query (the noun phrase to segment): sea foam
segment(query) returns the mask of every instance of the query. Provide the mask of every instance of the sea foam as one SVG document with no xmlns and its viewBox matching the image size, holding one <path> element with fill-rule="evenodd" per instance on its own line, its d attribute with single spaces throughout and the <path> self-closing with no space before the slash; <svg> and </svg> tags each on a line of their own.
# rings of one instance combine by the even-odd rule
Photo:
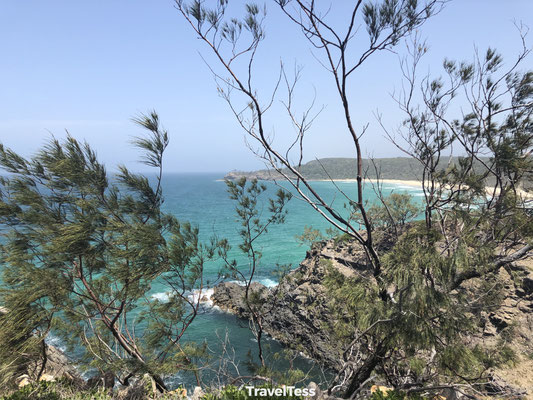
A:
<svg viewBox="0 0 533 400">
<path fill-rule="evenodd" d="M 196 289 L 189 293 L 187 297 L 190 301 L 194 303 L 199 302 L 208 306 L 214 306 L 211 298 L 214 292 L 214 288 L 204 288 L 202 289 Z M 165 292 L 160 292 L 152 294 L 151 297 L 154 301 L 155 300 L 162 302 L 168 302 L 173 292 L 167 291 Z"/>
</svg>

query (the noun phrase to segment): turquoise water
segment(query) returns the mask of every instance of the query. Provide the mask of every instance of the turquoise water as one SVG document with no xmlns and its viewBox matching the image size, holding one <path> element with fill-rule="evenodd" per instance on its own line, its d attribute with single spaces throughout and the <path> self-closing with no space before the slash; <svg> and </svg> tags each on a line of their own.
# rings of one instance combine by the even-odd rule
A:
<svg viewBox="0 0 533 400">
<path fill-rule="evenodd" d="M 174 215 L 181 221 L 187 221 L 199 227 L 201 240 L 208 242 L 213 235 L 227 239 L 233 248 L 231 256 L 236 259 L 243 272 L 247 270 L 247 259 L 238 251 L 240 223 L 236 220 L 235 203 L 229 198 L 222 174 L 165 174 L 162 181 L 164 198 L 163 211 Z M 329 226 L 326 220 L 315 211 L 306 203 L 295 196 L 287 206 L 288 213 L 284 224 L 271 226 L 268 232 L 256 243 L 263 255 L 255 280 L 271 287 L 277 283 L 273 273 L 277 264 L 290 264 L 295 269 L 305 256 L 308 247 L 299 243 L 295 237 L 303 232 L 305 225 L 324 231 Z M 220 352 L 222 341 L 226 335 L 239 363 L 240 373 L 246 375 L 248 371 L 245 364 L 250 351 L 253 358 L 256 354 L 257 346 L 246 321 L 240 321 L 232 315 L 221 311 L 205 303 L 200 313 L 189 328 L 182 340 L 206 343 L 211 353 L 215 358 Z M 313 182 L 314 187 L 328 202 L 346 214 L 343 204 L 347 201 L 332 182 Z M 171 387 L 183 384 L 189 389 L 196 384 L 193 374 L 181 372 L 167 379 Z M 204 280 L 212 283 L 217 281 L 222 262 L 209 262 L 204 269 Z M 268 214 L 268 197 L 274 197 L 279 187 L 271 182 L 265 182 L 267 190 L 262 196 L 263 202 L 258 206 L 263 209 L 265 218 Z M 389 184 L 384 186 L 384 193 L 407 191 L 416 197 L 422 195 L 421 190 L 407 186 Z M 356 184 L 352 182 L 337 182 L 338 188 L 352 198 L 356 198 Z M 154 298 L 165 299 L 165 287 L 154 281 L 150 293 Z M 267 337 L 265 341 L 269 348 L 270 357 L 281 350 L 280 345 Z M 365 190 L 365 198 L 370 202 L 376 201 L 376 197 L 369 185 Z M 303 358 L 297 362 L 297 367 L 307 370 L 312 365 Z M 201 373 L 206 381 L 212 377 L 212 373 L 206 370 Z M 282 370 L 287 364 L 279 360 L 276 368 Z M 52 337 L 52 342 L 61 347 L 61 343 Z M 288 183 L 278 183 L 288 189 Z M 316 374 L 310 374 L 311 378 L 316 378 Z"/>
<path fill-rule="evenodd" d="M 201 239 L 206 240 L 214 234 L 227 238 L 236 249 L 239 242 L 239 224 L 236 220 L 235 204 L 228 196 L 225 183 L 221 180 L 222 176 L 215 174 L 170 174 L 163 177 L 164 202 L 163 211 L 174 214 L 178 219 L 191 222 L 199 227 Z M 276 264 L 291 264 L 295 269 L 303 259 L 308 248 L 297 241 L 295 236 L 301 234 L 306 225 L 324 231 L 329 226 L 327 221 L 302 200 L 294 197 L 287 206 L 288 214 L 284 224 L 272 226 L 258 243 L 263 255 L 256 280 L 270 286 L 276 283 L 273 273 Z M 233 316 L 211 307 L 207 306 L 190 327 L 186 339 L 193 339 L 197 341 L 206 341 L 215 354 L 220 347 L 220 340 L 227 332 L 230 342 L 235 349 L 236 357 L 241 360 L 245 360 L 248 350 L 255 354 L 256 346 L 254 340 L 245 322 L 239 322 Z M 343 205 L 347 201 L 331 182 L 314 182 L 313 187 L 329 202 L 344 212 Z M 390 184 L 384 186 L 384 193 L 407 191 L 416 197 L 422 194 L 420 190 L 410 187 Z M 356 187 L 354 182 L 337 182 L 338 187 L 348 196 L 355 199 Z M 205 278 L 212 281 L 216 280 L 221 263 L 210 263 L 205 270 Z M 265 182 L 268 189 L 264 194 L 264 210 L 267 215 L 267 199 L 274 196 L 279 187 L 270 182 Z M 182 374 L 175 377 L 175 383 L 193 384 L 192 377 Z M 240 266 L 246 271 L 246 260 L 236 250 L 231 254 L 236 258 Z M 371 202 L 377 199 L 370 186 L 365 188 L 365 198 Z M 159 297 L 164 297 L 164 290 L 154 285 L 153 294 Z M 271 352 L 279 351 L 280 347 L 273 341 L 267 341 L 271 347 Z M 311 366 L 301 359 L 300 367 L 305 369 Z M 288 188 L 288 183 L 281 183 L 284 187 Z"/>
</svg>

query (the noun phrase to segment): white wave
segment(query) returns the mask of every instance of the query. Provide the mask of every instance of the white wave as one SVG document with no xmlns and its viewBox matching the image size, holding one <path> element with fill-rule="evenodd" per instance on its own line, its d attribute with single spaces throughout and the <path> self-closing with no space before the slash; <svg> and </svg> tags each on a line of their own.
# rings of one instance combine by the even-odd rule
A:
<svg viewBox="0 0 533 400">
<path fill-rule="evenodd" d="M 190 301 L 194 303 L 199 302 L 208 306 L 214 306 L 211 298 L 214 292 L 214 288 L 203 288 L 202 290 L 198 289 L 194 290 L 189 294 L 187 296 Z M 152 299 L 162 302 L 168 302 L 171 296 L 172 296 L 172 292 L 161 292 L 151 295 Z"/>
<path fill-rule="evenodd" d="M 398 184 L 399 185 L 395 185 L 391 188 L 396 189 L 403 189 L 409 192 L 413 191 L 417 191 L 421 189 L 420 188 L 408 185 L 404 185 Z"/>
<path fill-rule="evenodd" d="M 61 352 L 65 352 L 66 348 L 60 338 L 50 333 L 46 336 L 45 343 L 56 348 L 60 350 Z"/>
<path fill-rule="evenodd" d="M 244 286 L 242 287 L 246 286 L 246 283 L 244 281 L 234 280 L 233 281 L 229 281 L 229 283 L 234 283 L 240 286 Z"/>
<path fill-rule="evenodd" d="M 214 288 L 203 288 L 202 290 L 198 289 L 193 290 L 187 297 L 190 301 L 194 303 L 198 302 L 203 305 L 211 308 L 215 310 L 220 310 L 219 306 L 214 306 L 212 297 L 214 293 Z M 170 292 L 159 292 L 151 295 L 152 299 L 163 302 L 167 302 L 173 294 Z M 269 278 L 265 278 L 257 281 L 265 286 L 265 287 L 270 288 L 277 286 L 279 284 L 274 280 Z M 245 286 L 245 282 L 241 281 L 230 281 L 241 286 Z"/>
<path fill-rule="evenodd" d="M 257 282 L 263 285 L 268 288 L 276 287 L 278 284 L 279 283 L 274 280 L 269 278 L 265 278 L 263 279 L 255 280 L 252 282 Z M 234 280 L 235 281 L 230 281 L 230 283 L 234 283 L 238 285 L 243 287 L 247 285 L 246 284 L 244 281 L 240 281 Z"/>
<path fill-rule="evenodd" d="M 151 296 L 152 299 L 157 300 L 161 302 L 166 302 L 170 299 L 171 293 L 169 292 L 159 292 L 161 293 L 156 293 L 152 295 Z"/>
<path fill-rule="evenodd" d="M 198 289 L 193 291 L 188 297 L 191 301 L 195 303 L 199 301 L 200 303 L 210 307 L 213 307 L 213 303 L 212 296 L 214 293 L 214 289 L 212 288 L 203 288 L 202 290 Z"/>
<path fill-rule="evenodd" d="M 259 280 L 259 283 L 263 284 L 265 287 L 269 288 L 276 287 L 278 284 L 279 283 L 275 281 L 272 279 L 267 278 Z"/>
</svg>

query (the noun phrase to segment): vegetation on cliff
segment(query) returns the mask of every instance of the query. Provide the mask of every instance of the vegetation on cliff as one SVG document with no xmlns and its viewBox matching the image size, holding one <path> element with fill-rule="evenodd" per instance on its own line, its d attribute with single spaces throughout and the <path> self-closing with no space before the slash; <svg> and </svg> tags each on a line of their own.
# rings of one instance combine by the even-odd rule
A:
<svg viewBox="0 0 533 400">
<path fill-rule="evenodd" d="M 362 159 L 362 164 L 365 178 L 372 179 L 380 178 L 382 179 L 405 180 L 420 180 L 424 168 L 415 159 L 408 157 L 391 158 Z M 357 160 L 354 158 L 321 158 L 323 159 L 313 160 L 301 165 L 298 169 L 302 176 L 309 180 L 331 180 L 356 179 L 356 164 Z M 283 168 L 281 173 L 271 169 L 263 169 L 265 170 L 252 171 L 248 172 L 242 171 L 232 171 L 226 174 L 225 178 L 234 180 L 245 176 L 249 180 L 257 179 L 262 180 L 280 180 L 284 179 L 284 174 L 293 178 L 296 177 L 288 170 Z M 442 160 L 439 166 L 440 170 L 445 170 L 450 160 Z M 482 162 L 476 161 L 474 167 L 478 172 L 484 169 Z"/>
</svg>

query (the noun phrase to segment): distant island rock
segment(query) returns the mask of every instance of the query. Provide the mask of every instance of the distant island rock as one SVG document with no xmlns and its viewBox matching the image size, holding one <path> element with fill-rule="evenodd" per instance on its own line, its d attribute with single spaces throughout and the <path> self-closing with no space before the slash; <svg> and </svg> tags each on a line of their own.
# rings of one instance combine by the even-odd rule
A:
<svg viewBox="0 0 533 400">
<path fill-rule="evenodd" d="M 379 174 L 380 179 L 404 181 L 421 181 L 423 174 L 422 165 L 415 159 L 408 157 L 362 159 L 364 179 L 376 179 Z M 356 158 L 324 158 L 304 163 L 299 169 L 304 178 L 310 181 L 327 180 L 341 180 L 356 179 Z M 256 179 L 269 181 L 285 179 L 283 175 L 274 169 L 264 169 L 255 171 L 232 171 L 226 174 L 224 179 L 237 180 L 244 177 L 250 180 Z M 474 163 L 474 171 L 479 174 L 487 169 L 482 163 L 490 164 L 490 158 L 484 157 Z M 533 172 L 527 174 L 522 189 L 529 193 L 533 192 Z M 444 157 L 439 165 L 442 170 L 456 163 L 460 157 Z M 282 168 L 283 173 L 292 179 L 296 177 L 286 168 Z M 489 174 L 486 184 L 494 185 L 494 178 Z"/>
</svg>

